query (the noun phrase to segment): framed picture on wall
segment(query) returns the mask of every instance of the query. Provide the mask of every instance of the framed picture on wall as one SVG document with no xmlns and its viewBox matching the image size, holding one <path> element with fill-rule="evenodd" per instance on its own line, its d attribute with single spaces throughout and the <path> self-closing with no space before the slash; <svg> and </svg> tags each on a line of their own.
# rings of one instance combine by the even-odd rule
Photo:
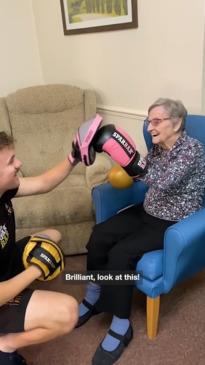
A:
<svg viewBox="0 0 205 365">
<path fill-rule="evenodd" d="M 137 11 L 137 0 L 60 0 L 63 24 L 64 32 L 65 35 L 79 34 L 81 33 L 98 32 L 115 30 L 119 30 L 131 28 L 135 28 L 138 26 Z"/>
</svg>

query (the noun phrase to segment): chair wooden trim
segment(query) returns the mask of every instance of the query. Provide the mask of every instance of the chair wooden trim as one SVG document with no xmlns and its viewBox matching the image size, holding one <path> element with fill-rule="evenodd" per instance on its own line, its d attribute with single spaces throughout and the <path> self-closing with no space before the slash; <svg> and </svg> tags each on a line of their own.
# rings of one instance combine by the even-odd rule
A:
<svg viewBox="0 0 205 365">
<path fill-rule="evenodd" d="M 147 312 L 147 332 L 148 338 L 152 340 L 156 337 L 158 329 L 159 314 L 160 304 L 160 296 L 153 298 L 147 296 L 147 304 L 146 308 Z"/>
</svg>

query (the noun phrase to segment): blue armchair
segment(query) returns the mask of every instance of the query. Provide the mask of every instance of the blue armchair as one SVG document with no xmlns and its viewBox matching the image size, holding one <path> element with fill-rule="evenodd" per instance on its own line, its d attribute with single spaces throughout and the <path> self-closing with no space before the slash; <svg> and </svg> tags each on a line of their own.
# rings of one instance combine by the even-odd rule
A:
<svg viewBox="0 0 205 365">
<path fill-rule="evenodd" d="M 150 339 L 154 339 L 157 336 L 160 301 L 160 295 L 167 293 L 178 283 L 190 277 L 205 268 L 205 208 L 204 208 L 170 227 L 166 230 L 164 238 L 164 246 L 163 250 L 152 251 L 144 254 L 137 264 L 136 271 L 141 273 L 141 280 L 135 282 L 137 288 L 147 296 L 147 334 Z M 96 222 L 99 223 L 107 219 L 115 214 L 121 209 L 127 206 L 143 202 L 147 187 L 144 183 L 139 181 L 134 183 L 131 187 L 122 190 L 114 188 L 108 183 L 95 187 L 92 192 L 93 201 L 96 215 Z M 189 115 L 186 121 L 186 130 L 189 135 L 199 140 L 205 145 L 205 116 Z M 151 138 L 146 129 L 146 125 L 144 124 L 143 132 L 147 148 L 150 149 L 152 145 Z"/>
</svg>

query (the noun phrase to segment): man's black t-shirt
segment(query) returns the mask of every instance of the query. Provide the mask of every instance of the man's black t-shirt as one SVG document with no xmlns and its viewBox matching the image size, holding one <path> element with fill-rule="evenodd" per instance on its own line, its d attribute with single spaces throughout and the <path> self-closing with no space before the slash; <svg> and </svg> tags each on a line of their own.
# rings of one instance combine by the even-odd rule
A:
<svg viewBox="0 0 205 365">
<path fill-rule="evenodd" d="M 15 219 L 11 199 L 15 196 L 18 189 L 14 189 L 6 192 L 1 196 L 0 201 L 0 281 L 8 279 L 10 277 L 10 273 L 12 269 L 12 265 L 16 249 L 15 238 Z"/>
</svg>

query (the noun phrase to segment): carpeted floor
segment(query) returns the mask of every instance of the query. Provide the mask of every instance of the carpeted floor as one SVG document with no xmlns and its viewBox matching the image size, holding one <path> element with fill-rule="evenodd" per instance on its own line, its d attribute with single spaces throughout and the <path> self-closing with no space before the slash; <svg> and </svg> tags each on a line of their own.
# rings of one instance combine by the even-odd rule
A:
<svg viewBox="0 0 205 365">
<path fill-rule="evenodd" d="M 135 291 L 133 302 L 133 308 L 131 318 L 134 329 L 134 338 L 122 356 L 116 364 L 122 365 L 126 364 L 133 365 L 205 365 L 205 271 L 195 278 L 177 286 L 173 291 L 161 299 L 160 322 L 159 332 L 157 338 L 153 341 L 148 340 L 146 336 L 146 325 L 145 296 L 141 293 Z M 91 365 L 91 361 L 93 354 L 99 343 L 104 336 L 109 325 L 111 318 L 109 314 L 100 314 L 90 319 L 90 321 L 80 328 L 76 329 L 68 335 L 48 343 L 23 349 L 21 351 L 28 361 L 29 365 Z M 72 295 L 80 301 L 83 297 L 84 289 L 84 284 L 69 284 L 63 281 L 61 277 L 54 281 L 47 283 L 36 283 L 37 286 L 43 289 L 50 289 L 68 293 Z M 68 257 L 66 267 L 67 271 L 81 271 L 85 270 L 86 255 Z"/>
</svg>

